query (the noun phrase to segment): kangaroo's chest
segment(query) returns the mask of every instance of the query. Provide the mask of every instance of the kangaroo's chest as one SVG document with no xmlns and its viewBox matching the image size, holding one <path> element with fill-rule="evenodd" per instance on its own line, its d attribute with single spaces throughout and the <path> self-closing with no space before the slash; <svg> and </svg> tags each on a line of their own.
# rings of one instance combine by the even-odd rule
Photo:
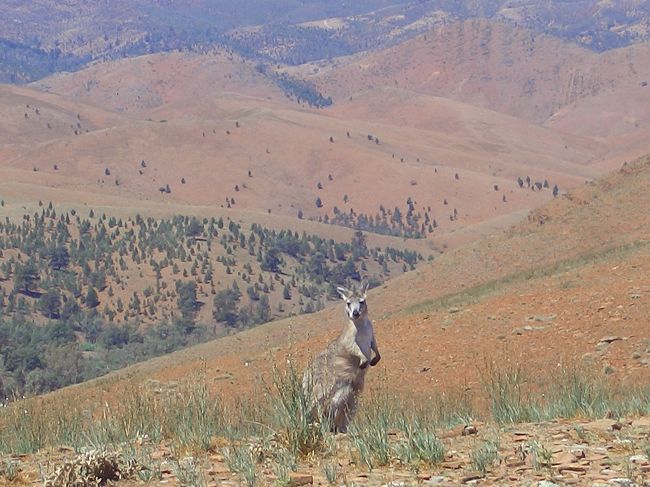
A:
<svg viewBox="0 0 650 487">
<path fill-rule="evenodd" d="M 371 356 L 371 346 L 373 339 L 373 331 L 371 326 L 364 326 L 357 329 L 355 339 L 356 342 L 363 354 L 369 359 Z"/>
</svg>

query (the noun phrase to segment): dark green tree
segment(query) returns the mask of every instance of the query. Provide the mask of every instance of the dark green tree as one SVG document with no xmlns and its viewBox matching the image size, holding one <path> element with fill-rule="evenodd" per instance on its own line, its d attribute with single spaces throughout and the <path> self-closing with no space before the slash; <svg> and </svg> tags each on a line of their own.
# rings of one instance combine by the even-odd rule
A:
<svg viewBox="0 0 650 487">
<path fill-rule="evenodd" d="M 232 289 L 225 289 L 220 291 L 215 295 L 214 302 L 213 316 L 216 321 L 223 322 L 230 327 L 234 327 L 237 323 L 239 314 L 237 307 L 241 295 L 239 292 Z"/>
<path fill-rule="evenodd" d="M 187 320 L 193 321 L 196 313 L 199 308 L 199 303 L 197 299 L 197 286 L 195 281 L 186 282 L 176 281 L 176 288 L 178 296 L 177 301 L 179 310 L 183 318 Z"/>
<path fill-rule="evenodd" d="M 271 320 L 271 310 L 268 297 L 267 295 L 262 295 L 259 300 L 255 308 L 254 315 L 254 321 L 257 323 L 263 323 L 267 322 Z"/>
<path fill-rule="evenodd" d="M 84 301 L 87 308 L 96 308 L 100 303 L 97 293 L 93 287 L 89 287 Z"/>
<path fill-rule="evenodd" d="M 68 250 L 65 246 L 56 246 L 53 250 L 50 256 L 50 267 L 55 270 L 59 270 L 64 269 L 68 267 L 70 258 Z"/>
<path fill-rule="evenodd" d="M 273 272 L 275 273 L 280 271 L 280 265 L 282 264 L 282 260 L 279 249 L 272 247 L 265 254 L 261 263 L 261 269 L 268 272 Z"/>
<path fill-rule="evenodd" d="M 28 294 L 32 292 L 40 278 L 37 266 L 33 259 L 23 264 L 16 264 L 14 275 L 14 290 Z"/>
<path fill-rule="evenodd" d="M 57 288 L 49 290 L 46 294 L 42 295 L 39 301 L 39 308 L 42 314 L 47 317 L 51 319 L 60 317 L 61 305 L 61 294 Z"/>
</svg>

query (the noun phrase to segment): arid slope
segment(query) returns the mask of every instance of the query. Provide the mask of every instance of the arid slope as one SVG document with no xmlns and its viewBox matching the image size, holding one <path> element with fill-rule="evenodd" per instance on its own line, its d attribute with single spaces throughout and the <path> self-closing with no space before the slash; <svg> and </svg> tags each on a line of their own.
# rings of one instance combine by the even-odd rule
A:
<svg viewBox="0 0 650 487">
<path fill-rule="evenodd" d="M 596 371 L 606 368 L 622 380 L 650 380 L 646 327 L 650 286 L 647 273 L 650 207 L 644 191 L 650 181 L 650 158 L 645 158 L 596 183 L 577 190 L 533 212 L 527 220 L 502 233 L 442 255 L 428 266 L 394 279 L 369 294 L 369 302 L 384 360 L 369 374 L 369 390 L 404 391 L 428 396 L 462 383 L 481 395 L 478 378 L 479 365 L 486 359 L 512 357 L 547 370 L 550 364 L 582 362 Z M 301 365 L 337 333 L 343 319 L 341 307 L 335 305 L 317 314 L 278 321 L 216 341 L 137 365 L 94 383 L 73 387 L 69 393 L 91 395 L 118 387 L 122 380 L 178 380 L 203 367 L 217 390 L 225 394 L 249 390 L 278 363 L 292 355 Z M 538 381 L 550 380 L 548 375 L 541 374 Z"/>
</svg>

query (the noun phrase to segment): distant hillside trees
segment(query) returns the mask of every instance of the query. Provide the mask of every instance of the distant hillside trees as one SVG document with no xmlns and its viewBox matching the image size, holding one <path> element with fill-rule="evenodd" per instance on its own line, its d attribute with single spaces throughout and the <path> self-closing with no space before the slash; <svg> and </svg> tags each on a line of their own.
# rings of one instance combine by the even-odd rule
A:
<svg viewBox="0 0 650 487">
<path fill-rule="evenodd" d="M 331 97 L 324 97 L 313 85 L 306 81 L 294 78 L 285 73 L 278 73 L 271 70 L 267 65 L 261 63 L 256 66 L 256 70 L 270 79 L 290 98 L 294 98 L 299 103 L 303 102 L 317 108 L 322 108 L 332 105 L 333 101 Z"/>
<path fill-rule="evenodd" d="M 14 276 L 14 290 L 28 294 L 34 290 L 36 285 L 40 278 L 38 269 L 34 260 L 30 260 L 23 264 L 18 263 L 15 265 Z"/>
<path fill-rule="evenodd" d="M 43 392 L 102 374 L 109 370 L 211 338 L 230 328 L 244 328 L 273 319 L 276 308 L 279 316 L 320 310 L 332 294 L 332 283 L 345 283 L 367 274 L 376 283 L 388 276 L 414 267 L 423 257 L 416 253 L 388 248 L 369 248 L 361 231 L 348 243 L 290 230 L 273 230 L 254 223 L 246 226 L 227 218 L 200 218 L 181 214 L 164 220 L 136 215 L 125 219 L 106 215 L 87 207 L 87 218 L 76 211 L 59 211 L 50 204 L 39 204 L 39 211 L 17 218 L 0 220 L 0 359 L 3 365 L 0 388 L 22 394 Z M 246 293 L 242 296 L 239 285 L 245 285 Z M 150 283 L 142 290 L 141 282 Z M 73 367 L 64 373 L 60 368 Z"/>
</svg>

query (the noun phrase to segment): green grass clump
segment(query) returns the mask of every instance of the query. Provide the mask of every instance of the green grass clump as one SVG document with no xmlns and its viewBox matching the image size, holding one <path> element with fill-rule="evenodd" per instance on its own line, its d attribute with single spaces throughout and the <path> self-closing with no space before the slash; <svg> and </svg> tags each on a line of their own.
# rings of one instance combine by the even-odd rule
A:
<svg viewBox="0 0 650 487">
<path fill-rule="evenodd" d="M 473 450 L 470 454 L 471 466 L 477 471 L 485 475 L 490 468 L 498 461 L 499 457 L 499 451 L 498 453 L 499 443 L 498 438 L 494 438 L 484 442 Z"/>
<path fill-rule="evenodd" d="M 394 450 L 397 457 L 403 464 L 412 464 L 418 467 L 423 464 L 428 466 L 436 464 L 440 462 L 444 459 L 444 446 L 436 434 L 433 427 L 430 422 L 424 421 L 420 418 L 416 416 L 404 417 L 401 423 L 400 428 L 404 435 L 404 439 L 395 445 Z"/>
<path fill-rule="evenodd" d="M 529 445 L 529 449 L 531 454 L 532 462 L 533 467 L 535 471 L 539 471 L 545 468 L 550 469 L 552 462 L 552 451 L 540 442 L 536 441 L 532 441 Z"/>
<path fill-rule="evenodd" d="M 506 364 L 500 367 L 494 362 L 486 361 L 484 368 L 481 372 L 483 384 L 486 391 L 492 418 L 499 423 L 512 423 L 534 421 L 540 420 L 540 413 L 526 386 L 527 378 L 520 364 Z"/>
<path fill-rule="evenodd" d="M 250 447 L 245 445 L 234 446 L 234 445 L 223 450 L 224 458 L 231 472 L 240 474 L 248 487 L 254 487 L 258 481 L 259 473 L 257 469 L 257 461 Z"/>
<path fill-rule="evenodd" d="M 339 468 L 337 464 L 332 462 L 328 462 L 323 465 L 322 471 L 325 478 L 330 485 L 336 485 L 338 480 L 339 472 Z"/>
<path fill-rule="evenodd" d="M 270 403 L 270 426 L 285 448 L 295 457 L 300 457 L 324 451 L 332 447 L 329 441 L 330 423 L 327 418 L 322 415 L 312 418 L 313 403 L 310 383 L 303 389 L 303 381 L 294 364 L 290 363 L 285 372 L 274 368 L 272 386 L 269 391 Z"/>
<path fill-rule="evenodd" d="M 182 451 L 187 452 L 204 452 L 209 450 L 212 438 L 225 427 L 224 412 L 218 399 L 210 394 L 204 380 L 199 382 L 187 384 L 180 388 L 179 394 L 167 399 L 170 408 L 165 421 L 165 436 L 172 439 L 174 445 Z"/>
<path fill-rule="evenodd" d="M 172 469 L 181 487 L 205 487 L 207 483 L 198 461 L 193 457 L 187 457 L 177 461 L 173 464 Z"/>
<path fill-rule="evenodd" d="M 378 466 L 388 465 L 393 454 L 389 440 L 389 430 L 396 426 L 397 419 L 396 408 L 398 404 L 388 396 L 379 394 L 361 403 L 354 419 L 350 425 L 348 434 L 352 445 L 356 451 L 360 459 L 367 467 L 371 471 Z"/>
<path fill-rule="evenodd" d="M 621 417 L 628 415 L 641 415 L 650 413 L 650 384 L 629 386 L 615 382 L 611 379 L 601 376 L 580 366 L 571 365 L 553 369 L 545 374 L 530 373 L 519 364 L 513 364 L 506 361 L 498 366 L 495 360 L 487 363 L 480 372 L 488 401 L 490 416 L 499 424 L 509 424 L 523 422 L 535 422 L 560 418 L 597 418 L 606 415 Z M 539 380 L 540 376 L 546 379 L 542 384 Z"/>
<path fill-rule="evenodd" d="M 422 465 L 430 466 L 444 460 L 444 447 L 435 432 L 435 426 L 438 422 L 436 417 L 427 411 L 402 404 L 387 396 L 379 396 L 361 405 L 361 411 L 351 425 L 349 435 L 351 443 L 361 461 L 369 470 L 395 462 L 410 466 L 417 471 Z"/>
</svg>

